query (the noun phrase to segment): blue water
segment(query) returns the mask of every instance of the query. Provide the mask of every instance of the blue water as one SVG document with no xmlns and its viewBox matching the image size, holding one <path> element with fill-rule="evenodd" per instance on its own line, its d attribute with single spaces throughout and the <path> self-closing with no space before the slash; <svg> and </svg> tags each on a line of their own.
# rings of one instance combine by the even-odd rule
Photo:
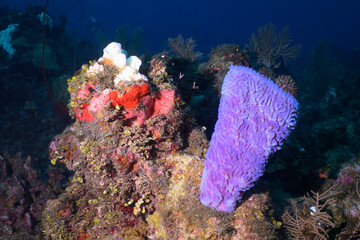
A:
<svg viewBox="0 0 360 240">
<path fill-rule="evenodd" d="M 93 38 L 92 29 L 99 28 L 107 34 L 110 39 L 115 35 L 116 28 L 123 24 L 128 24 L 130 28 L 140 27 L 144 28 L 146 39 L 146 49 L 153 51 L 160 51 L 167 48 L 167 39 L 181 34 L 185 37 L 192 37 L 197 40 L 199 50 L 206 52 L 217 45 L 223 43 L 232 43 L 244 46 L 250 36 L 258 27 L 270 22 L 274 23 L 279 29 L 286 26 L 290 28 L 295 43 L 302 43 L 304 52 L 307 52 L 313 44 L 320 40 L 325 39 L 329 40 L 341 48 L 350 50 L 358 45 L 360 41 L 360 1 L 354 0 L 337 1 L 333 0 L 305 0 L 299 1 L 277 0 L 271 1 L 263 0 L 241 1 L 216 1 L 212 0 L 204 1 L 185 0 L 179 1 L 156 0 L 152 1 L 127 1 L 107 0 L 103 1 L 83 0 L 67 0 L 61 1 L 49 0 L 48 14 L 55 18 L 63 14 L 67 19 L 67 30 L 78 36 L 89 39 Z M 45 5 L 45 1 L 13 0 L 3 0 L 0 4 L 10 6 L 17 9 L 24 9 L 28 6 L 36 4 Z M 97 22 L 92 23 L 91 18 Z"/>
</svg>

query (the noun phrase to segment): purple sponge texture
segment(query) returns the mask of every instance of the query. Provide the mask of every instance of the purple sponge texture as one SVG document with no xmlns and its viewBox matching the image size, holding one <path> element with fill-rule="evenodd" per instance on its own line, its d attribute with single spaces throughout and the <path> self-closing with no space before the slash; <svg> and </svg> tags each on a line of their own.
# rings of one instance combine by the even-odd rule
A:
<svg viewBox="0 0 360 240">
<path fill-rule="evenodd" d="M 241 66 L 231 66 L 224 80 L 222 87 L 218 118 L 206 157 L 205 167 L 202 176 L 200 201 L 205 205 L 214 208 L 219 211 L 230 212 L 234 209 L 236 202 L 241 199 L 244 192 L 253 186 L 255 181 L 263 174 L 269 155 L 279 149 L 283 141 L 294 127 L 296 122 L 298 103 L 294 97 L 280 89 L 274 82 L 250 68 Z"/>
</svg>

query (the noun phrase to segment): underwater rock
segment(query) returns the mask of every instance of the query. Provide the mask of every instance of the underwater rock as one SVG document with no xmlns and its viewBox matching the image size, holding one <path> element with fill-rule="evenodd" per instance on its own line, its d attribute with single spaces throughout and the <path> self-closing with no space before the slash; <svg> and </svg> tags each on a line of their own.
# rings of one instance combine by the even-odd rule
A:
<svg viewBox="0 0 360 240">
<path fill-rule="evenodd" d="M 0 156 L 0 176 L 1 180 L 0 185 L 0 239 L 35 239 L 35 236 L 40 237 L 40 227 L 38 223 L 41 221 L 41 215 L 47 200 L 54 197 L 54 193 L 49 185 L 38 178 L 36 171 L 31 167 L 31 158 L 29 157 L 24 161 L 21 155 L 11 156 L 5 152 L 4 156 Z"/>
</svg>

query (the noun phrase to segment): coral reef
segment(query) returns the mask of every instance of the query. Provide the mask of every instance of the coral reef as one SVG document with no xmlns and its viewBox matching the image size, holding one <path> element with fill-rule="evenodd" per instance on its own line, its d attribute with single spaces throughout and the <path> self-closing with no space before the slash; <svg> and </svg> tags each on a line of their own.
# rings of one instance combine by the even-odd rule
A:
<svg viewBox="0 0 360 240">
<path fill-rule="evenodd" d="M 269 64 L 263 64 L 257 50 L 232 44 L 220 45 L 213 49 L 205 64 L 195 60 L 207 60 L 195 51 L 195 42 L 177 38 L 179 54 L 174 51 L 153 55 L 149 52 L 139 59 L 131 58 L 123 66 L 128 70 L 120 77 L 121 69 L 105 59 L 91 62 L 75 73 L 81 64 L 98 56 L 90 42 L 77 39 L 64 31 L 66 22 L 61 16 L 45 16 L 46 42 L 44 55 L 46 76 L 56 99 L 64 105 L 68 104 L 74 123 L 64 129 L 71 121 L 67 113 L 51 102 L 40 74 L 42 49 L 41 22 L 44 8 L 27 6 L 24 12 L 0 8 L 0 31 L 15 23 L 18 30 L 11 33 L 11 44 L 15 50 L 9 62 L 9 53 L 0 46 L 1 104 L 0 144 L 3 157 L 0 161 L 1 182 L 0 239 L 116 239 L 289 239 L 298 237 L 338 239 L 358 239 L 360 232 L 359 218 L 360 184 L 359 173 L 360 123 L 358 95 L 359 83 L 359 51 L 355 50 L 349 54 L 333 47 L 330 42 L 321 41 L 312 49 L 311 56 L 290 67 L 281 56 L 274 56 Z M 202 205 L 199 200 L 201 177 L 211 134 L 215 124 L 223 80 L 231 65 L 248 66 L 267 77 L 293 96 L 297 95 L 294 79 L 298 82 L 300 109 L 297 127 L 278 152 L 271 157 L 265 174 L 244 196 L 232 213 L 221 213 Z M 114 39 L 120 39 L 128 53 L 139 56 L 144 52 L 144 33 L 139 27 L 128 35 L 126 26 L 120 26 Z M 290 198 L 289 216 L 304 221 L 295 226 L 293 234 L 287 231 L 289 226 L 285 219 L 279 221 Z M 331 197 L 318 202 L 324 204 L 331 199 L 319 213 L 309 199 L 330 190 Z M 274 28 L 273 36 L 266 39 L 285 39 L 283 32 L 276 33 Z M 18 155 L 10 157 L 19 151 L 32 158 L 25 161 Z M 301 197 L 312 188 L 315 195 Z M 71 181 L 65 185 L 62 174 Z M 49 142 L 50 161 L 46 161 Z M 61 168 L 71 169 L 71 178 L 67 177 L 68 171 Z M 141 79 L 134 80 L 136 74 L 142 74 Z M 104 46 L 110 41 L 103 37 Z M 47 201 L 46 210 L 39 216 Z M 322 217 L 330 221 L 321 222 Z"/>
<path fill-rule="evenodd" d="M 255 194 L 250 198 L 232 214 L 219 213 L 202 205 L 199 200 L 200 192 L 201 173 L 203 169 L 205 151 L 209 144 L 205 138 L 204 129 L 196 125 L 191 116 L 184 111 L 183 102 L 179 97 L 165 66 L 155 57 L 151 62 L 149 81 L 144 79 L 128 81 L 121 79 L 115 85 L 114 81 L 122 70 L 104 58 L 83 66 L 79 74 L 69 79 L 70 105 L 70 114 L 77 120 L 61 134 L 55 137 L 48 148 L 52 165 L 63 164 L 75 172 L 65 192 L 56 199 L 49 201 L 43 213 L 43 231 L 45 239 L 88 239 L 93 238 L 110 239 L 249 239 L 249 235 L 253 239 L 276 239 L 276 226 L 272 224 L 273 217 L 268 194 Z"/>
</svg>

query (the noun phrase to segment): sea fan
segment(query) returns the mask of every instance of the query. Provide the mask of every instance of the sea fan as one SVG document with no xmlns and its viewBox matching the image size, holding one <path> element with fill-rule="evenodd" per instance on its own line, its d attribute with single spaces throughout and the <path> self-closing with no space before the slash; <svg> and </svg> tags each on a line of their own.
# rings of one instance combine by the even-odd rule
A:
<svg viewBox="0 0 360 240">
<path fill-rule="evenodd" d="M 202 52 L 197 52 L 193 49 L 197 46 L 194 39 L 190 38 L 184 40 L 182 36 L 180 35 L 174 39 L 170 38 L 168 39 L 170 48 L 172 49 L 170 50 L 180 58 L 182 58 L 186 59 L 190 61 L 194 61 L 201 56 L 202 56 Z"/>
<path fill-rule="evenodd" d="M 256 35 L 254 34 L 250 37 L 248 47 L 251 51 L 257 53 L 257 61 L 259 65 L 262 65 L 269 69 L 272 68 L 278 68 L 281 63 L 281 59 L 285 64 L 291 59 L 295 59 L 299 54 L 301 50 L 301 45 L 291 46 L 292 40 L 290 36 L 289 28 L 283 28 L 282 31 L 277 33 L 275 25 L 270 23 L 258 29 Z"/>
</svg>

